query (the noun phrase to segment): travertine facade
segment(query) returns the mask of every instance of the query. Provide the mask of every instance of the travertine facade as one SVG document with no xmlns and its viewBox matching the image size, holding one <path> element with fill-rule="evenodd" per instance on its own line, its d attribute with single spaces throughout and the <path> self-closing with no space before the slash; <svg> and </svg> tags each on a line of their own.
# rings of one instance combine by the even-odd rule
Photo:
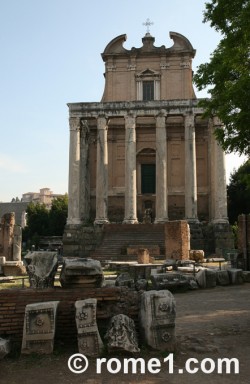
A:
<svg viewBox="0 0 250 384">
<path fill-rule="evenodd" d="M 186 220 L 193 225 L 202 221 L 227 224 L 227 213 L 224 153 L 215 141 L 213 133 L 216 126 L 222 123 L 216 118 L 210 120 L 202 118 L 203 111 L 200 107 L 192 86 L 192 62 L 195 52 L 190 42 L 183 36 L 174 32 L 169 32 L 174 44 L 170 48 L 154 46 L 154 39 L 148 32 L 142 39 L 142 47 L 129 50 L 122 47 L 127 35 L 121 35 L 112 40 L 106 47 L 102 55 L 105 66 L 105 87 L 101 102 L 68 104 L 70 128 L 69 196 L 68 229 L 91 222 L 99 225 L 111 222 L 136 224 L 142 222 L 146 208 L 151 210 L 152 222 L 163 223 L 169 220 Z M 67 237 L 72 236 L 68 230 Z"/>
</svg>

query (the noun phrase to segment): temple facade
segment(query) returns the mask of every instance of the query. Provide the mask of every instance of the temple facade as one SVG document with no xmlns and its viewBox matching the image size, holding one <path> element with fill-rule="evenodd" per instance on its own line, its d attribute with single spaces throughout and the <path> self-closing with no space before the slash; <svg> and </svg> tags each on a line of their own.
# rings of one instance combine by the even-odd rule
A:
<svg viewBox="0 0 250 384">
<path fill-rule="evenodd" d="M 203 111 L 195 95 L 192 82 L 192 61 L 195 55 L 195 51 L 188 39 L 180 34 L 173 32 L 169 32 L 174 44 L 168 48 L 164 46 L 158 47 L 154 45 L 155 40 L 148 31 L 142 39 L 142 47 L 128 50 L 123 47 L 127 35 L 121 35 L 113 39 L 106 47 L 102 55 L 105 66 L 105 87 L 101 102 L 69 103 L 70 148 L 69 163 L 69 201 L 68 218 L 64 236 L 66 246 L 74 238 L 79 242 L 79 234 L 85 226 L 101 227 L 109 223 L 126 224 L 142 224 L 147 216 L 147 222 L 160 224 L 170 220 L 187 220 L 200 239 L 204 237 L 204 231 L 200 229 L 203 223 L 228 230 L 226 186 L 224 152 L 215 139 L 214 131 L 217 126 L 222 124 L 217 117 L 209 119 L 203 118 Z"/>
</svg>

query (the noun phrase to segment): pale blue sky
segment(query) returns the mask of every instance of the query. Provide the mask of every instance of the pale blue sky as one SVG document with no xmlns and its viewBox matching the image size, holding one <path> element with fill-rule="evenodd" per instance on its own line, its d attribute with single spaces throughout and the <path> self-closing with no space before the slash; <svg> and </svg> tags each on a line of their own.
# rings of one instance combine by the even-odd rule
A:
<svg viewBox="0 0 250 384">
<path fill-rule="evenodd" d="M 0 201 L 9 201 L 16 196 L 20 198 L 24 192 L 37 191 L 44 187 L 49 187 L 54 193 L 65 193 L 68 189 L 68 158 L 69 138 L 67 102 L 79 102 L 100 101 L 104 86 L 104 65 L 100 55 L 110 40 L 121 34 L 127 34 L 126 48 L 141 47 L 141 38 L 145 35 L 146 29 L 142 24 L 149 17 L 154 23 L 149 30 L 155 38 L 155 45 L 169 47 L 173 44 L 169 37 L 169 31 L 179 32 L 188 38 L 197 52 L 193 64 L 194 72 L 199 64 L 209 60 L 209 56 L 218 44 L 220 37 L 209 25 L 202 23 L 205 1 L 189 0 L 126 0 L 122 1 L 116 0 L 0 0 L 0 133 Z M 229 156 L 227 160 L 227 174 L 240 164 L 240 160 L 235 156 Z M 197 93 L 197 97 L 205 97 L 207 93 Z"/>
</svg>

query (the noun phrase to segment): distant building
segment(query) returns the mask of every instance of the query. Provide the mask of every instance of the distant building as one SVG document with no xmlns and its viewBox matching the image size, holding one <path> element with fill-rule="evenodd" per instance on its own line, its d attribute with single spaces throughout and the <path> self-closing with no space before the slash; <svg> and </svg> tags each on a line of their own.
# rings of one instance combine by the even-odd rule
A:
<svg viewBox="0 0 250 384">
<path fill-rule="evenodd" d="M 21 200 L 15 199 L 11 202 L 0 202 L 0 216 L 1 218 L 4 214 L 14 212 L 15 214 L 15 223 L 20 226 L 24 228 L 26 225 L 26 211 L 27 207 L 30 202 L 39 203 L 44 203 L 47 209 L 51 209 L 52 202 L 55 198 L 63 196 L 62 194 L 55 194 L 48 188 L 43 188 L 38 192 L 28 192 L 23 194 Z"/>
<path fill-rule="evenodd" d="M 22 197 L 22 202 L 27 202 L 27 203 L 31 202 L 45 204 L 48 209 L 52 208 L 51 207 L 52 201 L 56 198 L 63 196 L 62 194 L 55 194 L 49 189 L 51 188 L 43 188 L 39 190 L 41 191 L 39 192 L 28 192 L 23 194 Z"/>
</svg>

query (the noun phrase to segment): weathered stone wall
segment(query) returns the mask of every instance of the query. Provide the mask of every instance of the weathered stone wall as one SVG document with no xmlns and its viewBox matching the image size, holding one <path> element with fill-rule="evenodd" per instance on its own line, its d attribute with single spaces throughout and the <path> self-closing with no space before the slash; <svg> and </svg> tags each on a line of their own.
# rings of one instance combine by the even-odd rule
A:
<svg viewBox="0 0 250 384">
<path fill-rule="evenodd" d="M 250 215 L 247 215 L 243 214 L 238 216 L 238 249 L 239 253 L 243 254 L 243 256 L 245 260 L 245 267 L 250 270 Z"/>
<path fill-rule="evenodd" d="M 25 225 L 25 214 L 28 204 L 28 202 L 22 202 L 8 202 L 0 203 L 0 217 L 1 217 L 5 214 L 10 212 L 14 212 L 15 214 L 15 223 L 23 228 Z"/>
<path fill-rule="evenodd" d="M 65 228 L 63 238 L 63 257 L 88 257 L 91 251 L 93 251 L 100 243 L 102 239 L 103 235 L 102 228 L 93 226 L 87 227 L 75 225 L 66 225 Z"/>
<path fill-rule="evenodd" d="M 75 343 L 77 346 L 77 333 L 75 321 L 75 301 L 90 298 L 97 298 L 97 320 L 100 331 L 105 331 L 108 322 L 112 316 L 119 313 L 123 313 L 131 317 L 137 321 L 139 297 L 138 292 L 132 291 L 125 287 L 105 288 L 85 289 L 64 289 L 58 288 L 42 290 L 32 289 L 4 290 L 0 291 L 0 335 L 6 337 L 10 337 L 12 341 L 20 343 L 22 338 L 25 307 L 27 304 L 51 301 L 60 301 L 57 314 L 56 333 L 56 338 L 65 343 Z"/>
<path fill-rule="evenodd" d="M 189 258 L 190 242 L 190 232 L 188 222 L 183 220 L 176 221 L 170 221 L 165 224 L 165 241 L 166 259 L 173 259 L 180 260 Z"/>
<path fill-rule="evenodd" d="M 1 219 L 0 230 L 0 256 L 4 256 L 6 257 L 6 261 L 11 261 L 13 256 L 13 245 L 14 233 L 15 219 L 15 215 L 12 211 L 12 213 L 5 213 Z"/>
</svg>

